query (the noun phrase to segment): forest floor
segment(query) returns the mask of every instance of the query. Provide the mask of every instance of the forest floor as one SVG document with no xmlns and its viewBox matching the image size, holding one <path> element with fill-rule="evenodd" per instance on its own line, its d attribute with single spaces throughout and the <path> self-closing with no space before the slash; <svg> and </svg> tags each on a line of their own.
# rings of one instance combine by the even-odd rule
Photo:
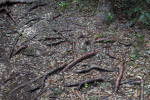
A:
<svg viewBox="0 0 150 100">
<path fill-rule="evenodd" d="M 65 8 L 61 8 L 58 1 L 52 0 L 45 0 L 41 5 L 32 7 L 38 3 L 28 4 L 15 4 L 8 7 L 17 23 L 15 24 L 7 14 L 3 13 L 0 14 L 0 99 L 5 100 L 76 100 L 139 100 L 140 98 L 144 100 L 150 100 L 150 31 L 136 26 L 130 28 L 127 20 L 117 18 L 108 24 L 102 24 L 100 25 L 94 12 L 99 1 L 92 2 L 92 1 L 81 2 L 74 5 L 71 1 Z M 62 69 L 45 77 L 44 76 L 33 82 L 17 89 L 16 87 L 26 83 L 32 80 L 50 70 L 56 68 L 65 63 L 69 64 L 70 63 L 81 56 L 91 52 L 96 54 L 87 59 L 84 59 L 62 73 L 60 72 Z M 122 61 L 125 62 L 124 67 L 123 75 L 117 94 L 114 94 L 115 82 L 118 76 L 118 66 Z M 67 85 L 74 83 L 79 83 L 86 80 L 98 79 L 102 79 L 100 80 L 91 82 L 91 84 L 87 82 L 84 83 L 81 88 L 78 86 L 67 87 Z M 77 71 L 89 68 L 96 67 L 101 68 L 101 70 L 93 70 L 83 73 L 77 73 Z M 43 83 L 45 84 L 33 91 L 28 91 Z"/>
</svg>

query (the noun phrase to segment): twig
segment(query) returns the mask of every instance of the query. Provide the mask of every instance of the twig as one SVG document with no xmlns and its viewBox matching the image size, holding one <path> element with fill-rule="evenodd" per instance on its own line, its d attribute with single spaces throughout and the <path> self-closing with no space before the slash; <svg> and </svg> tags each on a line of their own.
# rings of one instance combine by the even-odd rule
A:
<svg viewBox="0 0 150 100">
<path fill-rule="evenodd" d="M 124 71 L 124 67 L 125 61 L 124 61 L 120 62 L 121 63 L 117 66 L 119 69 L 119 71 L 118 76 L 115 82 L 115 86 L 114 93 L 116 94 L 118 92 L 120 83 L 123 76 Z"/>
<path fill-rule="evenodd" d="M 140 85 L 142 83 L 140 81 L 130 80 L 128 81 L 123 81 L 119 84 L 121 85 L 125 84 L 129 84 Z"/>
<path fill-rule="evenodd" d="M 59 36 L 50 36 L 48 37 L 38 39 L 38 41 L 44 40 L 42 41 L 52 40 L 59 39 L 63 39 Z"/>
<path fill-rule="evenodd" d="M 40 18 L 38 17 L 39 18 L 34 18 L 26 22 L 25 25 L 26 25 L 33 21 L 39 21 L 43 19 L 44 18 Z"/>
<path fill-rule="evenodd" d="M 145 80 L 141 79 L 141 89 L 140 96 L 140 100 L 144 100 L 144 81 Z"/>
<path fill-rule="evenodd" d="M 53 20 L 61 16 L 60 12 L 59 15 L 58 13 L 55 17 L 54 15 L 51 20 Z"/>
<path fill-rule="evenodd" d="M 74 30 L 71 29 L 64 29 L 59 32 L 61 32 L 72 31 Z"/>
<path fill-rule="evenodd" d="M 109 51 L 108 49 L 107 51 L 107 55 L 111 58 L 116 59 L 116 57 L 112 55 Z"/>
<path fill-rule="evenodd" d="M 20 34 L 16 36 L 18 37 L 15 38 L 15 41 L 12 47 L 9 57 L 10 60 L 13 54 L 14 50 L 14 49 L 19 40 L 19 39 L 21 35 Z"/>
<path fill-rule="evenodd" d="M 45 43 L 46 46 L 54 46 L 66 41 L 63 40 L 59 40 L 54 42 L 49 43 Z"/>
<path fill-rule="evenodd" d="M 113 72 L 115 71 L 103 68 L 96 66 L 94 66 L 83 70 L 79 70 L 74 73 L 86 73 L 91 71 L 92 70 L 96 70 L 104 72 Z"/>
<path fill-rule="evenodd" d="M 16 25 L 17 23 L 17 22 L 8 9 L 7 5 L 6 8 L 4 8 L 6 12 L 6 13 L 12 20 Z"/>
<path fill-rule="evenodd" d="M 131 43 L 125 43 L 118 41 L 118 43 L 119 43 L 126 46 L 131 46 L 133 44 Z"/>
<path fill-rule="evenodd" d="M 64 36 L 58 31 L 54 29 L 52 30 L 60 35 L 68 42 L 69 42 L 72 46 L 73 42 Z"/>
<path fill-rule="evenodd" d="M 67 87 L 78 86 L 77 90 L 80 90 L 85 83 L 89 83 L 88 84 L 96 82 L 94 81 L 99 82 L 103 82 L 105 81 L 101 78 L 90 78 L 92 79 L 88 79 L 79 83 L 77 83 L 66 85 Z"/>
<path fill-rule="evenodd" d="M 28 46 L 25 45 L 21 46 L 14 52 L 12 56 L 14 56 L 21 52 L 23 50 L 27 48 L 27 47 Z"/>
<path fill-rule="evenodd" d="M 34 100 L 35 100 L 44 93 L 46 92 L 49 86 L 47 86 L 47 87 L 38 93 L 33 99 Z"/>
<path fill-rule="evenodd" d="M 49 70 L 43 74 L 37 77 L 36 78 L 29 81 L 25 83 L 20 85 L 13 89 L 10 93 L 11 94 L 15 91 L 26 86 L 27 85 L 32 83 L 45 76 L 47 76 L 55 72 L 64 68 L 67 64 L 68 63 L 64 63 L 62 64 L 58 67 L 56 67 L 52 69 Z"/>
<path fill-rule="evenodd" d="M 96 52 L 90 52 L 88 53 L 83 55 L 73 61 L 64 68 L 61 72 L 65 72 L 66 70 L 71 68 L 75 65 L 83 60 L 91 57 L 96 55 Z"/>
<path fill-rule="evenodd" d="M 31 7 L 27 12 L 29 12 L 41 6 L 46 6 L 48 4 L 44 3 L 40 3 L 42 4 L 37 4 Z"/>
<path fill-rule="evenodd" d="M 31 92 L 31 93 L 41 88 L 44 88 L 46 79 L 47 79 L 47 76 L 44 76 L 42 82 L 43 83 L 34 88 L 32 88 L 28 90 L 27 91 L 27 92 Z"/>
<path fill-rule="evenodd" d="M 3 84 L 4 84 L 11 80 L 20 74 L 24 73 L 23 74 L 25 73 L 26 75 L 26 72 L 16 72 L 15 74 L 4 81 Z"/>
</svg>

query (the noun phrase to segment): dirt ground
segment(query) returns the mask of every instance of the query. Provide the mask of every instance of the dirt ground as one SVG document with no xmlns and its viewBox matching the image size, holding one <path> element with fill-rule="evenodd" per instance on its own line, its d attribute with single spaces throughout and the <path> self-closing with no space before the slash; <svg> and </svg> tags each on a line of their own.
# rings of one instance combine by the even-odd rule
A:
<svg viewBox="0 0 150 100">
<path fill-rule="evenodd" d="M 130 28 L 127 20 L 117 18 L 108 24 L 99 24 L 96 16 L 94 13 L 96 6 L 97 8 L 98 1 L 93 2 L 92 0 L 87 1 L 83 1 L 76 3 L 72 3 L 73 0 L 70 0 L 65 8 L 60 7 L 60 3 L 59 0 L 44 0 L 41 5 L 30 10 L 33 6 L 39 3 L 27 4 L 15 4 L 8 7 L 17 23 L 15 23 L 6 13 L 0 13 L 0 99 L 3 100 L 70 100 L 140 100 L 142 93 L 144 100 L 150 100 L 150 31 L 146 29 L 137 26 Z M 65 71 L 63 75 L 58 71 L 47 77 L 44 83 L 44 86 L 37 90 L 30 92 L 29 90 L 43 83 L 42 78 L 12 92 L 16 87 L 29 81 L 43 74 L 47 71 L 60 66 L 59 65 L 66 62 L 68 64 L 77 58 L 92 51 L 97 53 L 96 55 L 78 63 L 71 68 Z M 118 76 L 118 69 L 117 67 L 121 61 L 125 61 L 124 69 L 123 75 L 118 93 L 114 95 L 115 81 Z M 89 79 L 93 79 L 96 78 L 100 78 L 106 81 L 102 82 L 94 81 L 96 82 L 89 84 L 85 83 L 79 91 L 77 86 L 70 87 L 66 87 L 66 85 L 83 81 Z M 86 69 L 93 66 L 95 66 L 114 71 L 112 72 L 99 71 L 97 70 L 92 70 L 86 73 L 76 73 L 76 71 Z M 106 39 L 99 43 L 95 42 L 101 39 Z M 16 52 L 21 46 L 23 48 L 20 51 Z M 143 82 L 143 90 L 141 84 L 141 79 Z M 111 39 L 116 40 L 111 43 Z"/>
</svg>

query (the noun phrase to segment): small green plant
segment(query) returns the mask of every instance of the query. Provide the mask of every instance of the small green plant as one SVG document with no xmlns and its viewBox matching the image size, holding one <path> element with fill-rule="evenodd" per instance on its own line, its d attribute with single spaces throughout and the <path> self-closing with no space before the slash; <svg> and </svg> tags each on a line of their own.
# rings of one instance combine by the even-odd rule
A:
<svg viewBox="0 0 150 100">
<path fill-rule="evenodd" d="M 136 35 L 139 40 L 140 38 L 140 42 L 143 42 L 143 36 L 139 34 Z"/>
<path fill-rule="evenodd" d="M 79 0 L 73 0 L 73 2 L 74 4 L 79 2 Z"/>
<path fill-rule="evenodd" d="M 104 34 L 99 34 L 99 37 L 104 37 Z"/>
<path fill-rule="evenodd" d="M 67 4 L 66 3 L 62 1 L 59 5 L 61 8 L 66 8 Z"/>
<path fill-rule="evenodd" d="M 88 87 L 88 83 L 84 83 L 84 87 L 87 88 Z"/>
<path fill-rule="evenodd" d="M 104 43 L 108 43 L 110 41 L 108 40 L 104 40 Z"/>
<path fill-rule="evenodd" d="M 134 61 L 135 59 L 135 55 L 131 54 L 129 56 L 130 60 Z"/>
<path fill-rule="evenodd" d="M 109 12 L 106 18 L 106 21 L 111 21 L 114 17 L 114 15 L 113 14 Z"/>
</svg>

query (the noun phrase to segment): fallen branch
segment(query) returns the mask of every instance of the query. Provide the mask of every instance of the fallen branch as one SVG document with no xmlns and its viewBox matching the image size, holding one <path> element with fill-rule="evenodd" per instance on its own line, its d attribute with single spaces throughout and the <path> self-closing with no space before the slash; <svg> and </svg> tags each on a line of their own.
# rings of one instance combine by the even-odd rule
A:
<svg viewBox="0 0 150 100">
<path fill-rule="evenodd" d="M 91 57 L 96 55 L 96 52 L 90 52 L 88 53 L 83 55 L 73 61 L 69 64 L 61 71 L 62 73 L 66 71 L 66 70 L 71 68 L 75 65 L 83 60 Z"/>
<path fill-rule="evenodd" d="M 10 93 L 11 94 L 15 91 L 24 87 L 27 85 L 32 83 L 45 76 L 47 76 L 55 72 L 64 68 L 67 64 L 68 63 L 64 63 L 62 64 L 58 67 L 56 67 L 52 69 L 49 70 L 43 74 L 37 77 L 36 78 L 29 81 L 25 83 L 20 85 L 13 89 Z"/>
<path fill-rule="evenodd" d="M 78 86 L 77 90 L 80 90 L 82 87 L 82 85 L 83 87 L 85 83 L 89 83 L 88 84 L 96 82 L 94 81 L 99 82 L 104 82 L 104 80 L 100 78 L 91 78 L 93 79 L 88 79 L 79 83 L 77 83 L 66 85 L 67 87 Z"/>
<path fill-rule="evenodd" d="M 117 66 L 119 69 L 119 71 L 118 76 L 115 82 L 115 86 L 114 93 L 116 94 L 118 92 L 121 80 L 123 76 L 124 70 L 124 66 L 125 62 L 124 61 L 120 62 L 121 63 Z"/>
<path fill-rule="evenodd" d="M 76 71 L 75 73 L 86 73 L 91 71 L 92 70 L 96 70 L 104 72 L 115 72 L 112 70 L 106 69 L 96 66 L 92 66 L 94 67 L 90 67 L 86 69 Z"/>
</svg>

